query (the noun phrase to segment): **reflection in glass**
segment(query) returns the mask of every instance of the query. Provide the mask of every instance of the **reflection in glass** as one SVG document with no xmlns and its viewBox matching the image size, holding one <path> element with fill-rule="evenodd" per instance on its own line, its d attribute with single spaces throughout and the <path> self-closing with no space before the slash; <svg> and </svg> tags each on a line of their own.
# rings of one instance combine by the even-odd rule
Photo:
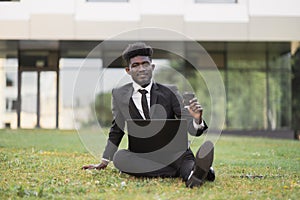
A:
<svg viewBox="0 0 300 200">
<path fill-rule="evenodd" d="M 102 61 L 101 59 L 94 59 L 66 58 L 62 58 L 60 61 L 60 93 L 59 124 L 59 128 L 66 129 L 70 129 L 85 127 L 89 127 L 95 124 L 95 112 L 94 108 L 95 102 L 95 96 L 97 95 L 99 87 L 102 87 L 102 83 L 100 83 L 98 81 L 101 75 Z M 97 85 L 101 84 L 101 86 Z"/>
<path fill-rule="evenodd" d="M 292 95 L 290 90 L 292 77 L 291 76 L 291 71 L 290 58 L 289 54 L 283 54 L 285 55 L 278 56 L 271 60 L 269 64 L 273 67 L 269 71 L 268 75 L 269 97 L 269 108 L 267 113 L 269 126 L 272 130 L 291 127 L 292 115 L 291 106 L 291 95 Z"/>
<path fill-rule="evenodd" d="M 267 119 L 265 114 L 267 109 L 266 88 L 266 73 L 258 71 L 241 71 L 237 70 L 235 71 L 231 70 L 233 71 L 228 71 L 228 86 L 227 93 L 228 97 L 227 108 L 227 117 L 228 115 L 227 128 L 230 129 L 240 129 L 249 130 L 253 129 L 258 130 L 267 129 Z"/>
</svg>

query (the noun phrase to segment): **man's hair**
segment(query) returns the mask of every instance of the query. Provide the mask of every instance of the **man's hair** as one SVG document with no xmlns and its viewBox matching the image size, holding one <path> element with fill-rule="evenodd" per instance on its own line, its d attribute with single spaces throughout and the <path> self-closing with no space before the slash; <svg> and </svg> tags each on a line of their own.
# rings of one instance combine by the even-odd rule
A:
<svg viewBox="0 0 300 200">
<path fill-rule="evenodd" d="M 153 51 L 152 47 L 145 44 L 146 43 L 139 42 L 135 42 L 137 43 L 129 44 L 127 47 L 124 51 L 123 50 L 122 56 L 128 66 L 129 62 L 130 64 L 130 59 L 137 56 L 148 56 L 152 61 L 152 57 Z"/>
</svg>

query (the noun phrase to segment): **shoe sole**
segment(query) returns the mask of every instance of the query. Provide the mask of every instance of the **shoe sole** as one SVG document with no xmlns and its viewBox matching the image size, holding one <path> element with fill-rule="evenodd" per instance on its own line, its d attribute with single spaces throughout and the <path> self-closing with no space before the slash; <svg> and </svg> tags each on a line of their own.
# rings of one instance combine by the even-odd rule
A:
<svg viewBox="0 0 300 200">
<path fill-rule="evenodd" d="M 199 149 L 196 155 L 195 164 L 200 168 L 206 172 L 210 171 L 209 170 L 212 165 L 214 157 L 214 145 L 211 141 L 207 141 L 203 143 Z"/>
<path fill-rule="evenodd" d="M 198 177 L 192 176 L 187 180 L 186 185 L 186 187 L 191 188 L 195 187 L 199 187 L 203 185 L 204 183 L 204 181 L 200 179 L 196 178 Z"/>
</svg>

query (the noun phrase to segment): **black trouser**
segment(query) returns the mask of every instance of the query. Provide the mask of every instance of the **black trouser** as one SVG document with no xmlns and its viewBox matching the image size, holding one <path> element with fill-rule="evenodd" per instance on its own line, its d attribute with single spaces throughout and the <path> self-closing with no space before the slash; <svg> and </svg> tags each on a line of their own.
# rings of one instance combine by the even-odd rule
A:
<svg viewBox="0 0 300 200">
<path fill-rule="evenodd" d="M 138 177 L 182 177 L 183 181 L 187 180 L 190 173 L 194 166 L 195 158 L 192 151 L 189 149 L 180 156 L 178 155 L 176 160 L 172 162 L 171 161 L 163 163 L 160 161 L 155 160 L 155 158 L 151 158 L 144 155 L 134 153 L 127 150 L 119 150 L 115 155 L 113 159 L 114 164 L 116 168 L 125 173 Z"/>
</svg>

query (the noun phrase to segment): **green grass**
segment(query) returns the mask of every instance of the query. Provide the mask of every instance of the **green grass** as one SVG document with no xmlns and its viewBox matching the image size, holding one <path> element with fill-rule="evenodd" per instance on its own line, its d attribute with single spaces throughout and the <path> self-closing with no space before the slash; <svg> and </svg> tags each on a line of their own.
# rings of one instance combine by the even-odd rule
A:
<svg viewBox="0 0 300 200">
<path fill-rule="evenodd" d="M 167 179 L 158 178 L 148 179 L 140 179 L 119 173 L 111 163 L 106 170 L 98 171 L 94 170 L 84 171 L 80 169 L 82 165 L 99 162 L 84 148 L 76 131 L 40 130 L 0 130 L 0 199 L 16 199 L 24 197 L 32 199 L 40 198 L 47 199 L 162 199 L 299 199 L 300 193 L 300 142 L 298 141 L 242 137 L 222 136 L 218 141 L 215 147 L 215 157 L 214 166 L 217 176 L 216 182 L 206 183 L 200 188 L 188 189 L 179 178 Z M 203 137 L 193 142 L 192 149 L 196 150 L 203 141 Z M 98 141 L 100 146 L 105 144 L 105 140 Z"/>
</svg>

